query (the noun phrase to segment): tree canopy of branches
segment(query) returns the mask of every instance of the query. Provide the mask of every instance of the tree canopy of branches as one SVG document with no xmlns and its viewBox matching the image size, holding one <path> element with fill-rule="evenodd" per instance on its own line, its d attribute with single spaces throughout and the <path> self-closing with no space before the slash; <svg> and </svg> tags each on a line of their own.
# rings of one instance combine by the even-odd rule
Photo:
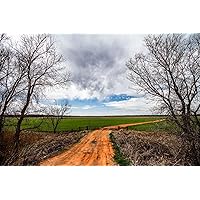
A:
<svg viewBox="0 0 200 200">
<path fill-rule="evenodd" d="M 161 113 L 168 115 L 177 125 L 180 129 L 183 140 L 189 142 L 189 146 L 186 154 L 194 165 L 200 164 L 200 119 L 198 115 L 200 114 L 200 34 L 163 34 L 159 35 L 149 35 L 144 39 L 145 53 L 136 53 L 126 64 L 130 72 L 128 78 L 133 84 L 138 86 L 139 90 L 152 97 L 153 101 L 156 101 L 158 107 Z"/>
<path fill-rule="evenodd" d="M 21 37 L 21 41 L 19 45 L 17 45 L 14 51 L 16 58 L 16 65 L 22 67 L 25 71 L 25 76 L 23 80 L 23 85 L 25 88 L 20 96 L 20 100 L 22 105 L 20 111 L 20 116 L 16 128 L 15 138 L 16 150 L 19 143 L 19 134 L 21 130 L 21 125 L 29 105 L 33 102 L 33 100 L 37 101 L 39 97 L 43 94 L 43 92 L 46 87 L 50 87 L 58 85 L 66 84 L 66 81 L 70 81 L 64 77 L 63 77 L 62 73 L 65 74 L 63 64 L 62 66 L 63 60 L 62 55 L 59 54 L 55 46 L 55 42 L 51 35 L 44 34 L 40 35 L 25 35 Z"/>
</svg>

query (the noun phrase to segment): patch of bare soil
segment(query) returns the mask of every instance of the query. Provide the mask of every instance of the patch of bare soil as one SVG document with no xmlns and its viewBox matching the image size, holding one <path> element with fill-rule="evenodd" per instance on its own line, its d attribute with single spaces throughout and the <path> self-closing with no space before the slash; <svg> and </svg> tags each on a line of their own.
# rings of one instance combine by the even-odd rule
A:
<svg viewBox="0 0 200 200">
<path fill-rule="evenodd" d="M 12 147 L 8 147 L 7 150 L 7 158 L 4 162 L 3 165 L 12 165 L 16 166 L 27 165 L 37 165 L 40 161 L 49 157 L 55 155 L 59 152 L 59 153 L 64 150 L 68 150 L 72 145 L 76 143 L 84 136 L 88 133 L 88 131 L 84 131 L 65 133 L 55 133 L 57 134 L 49 133 L 39 133 L 28 131 L 30 132 L 22 132 L 20 136 L 20 146 L 18 155 L 12 153 Z M 7 140 L 10 140 L 11 135 Z"/>
<path fill-rule="evenodd" d="M 122 130 L 117 131 L 113 131 L 112 134 L 114 137 L 115 144 L 119 147 L 120 151 L 125 158 L 133 165 L 140 165 L 144 166 L 149 165 L 182 165 L 181 160 L 178 159 L 182 143 L 181 138 L 175 135 L 166 133 L 154 133 L 133 131 Z"/>
</svg>

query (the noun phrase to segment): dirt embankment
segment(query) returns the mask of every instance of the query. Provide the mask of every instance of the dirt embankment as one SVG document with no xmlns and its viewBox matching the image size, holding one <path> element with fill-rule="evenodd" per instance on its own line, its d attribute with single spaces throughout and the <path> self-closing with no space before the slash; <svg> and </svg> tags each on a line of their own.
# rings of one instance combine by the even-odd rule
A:
<svg viewBox="0 0 200 200">
<path fill-rule="evenodd" d="M 154 121 L 144 122 L 129 124 L 118 125 L 116 126 L 111 126 L 105 127 L 99 130 L 96 130 L 83 137 L 80 142 L 74 145 L 73 147 L 66 151 L 58 155 L 43 161 L 39 164 L 42 166 L 60 166 L 64 165 L 69 166 L 110 166 L 115 165 L 113 158 L 114 156 L 114 151 L 111 143 L 109 137 L 111 130 L 123 128 L 130 126 L 131 126 L 150 123 L 155 123 L 163 120 L 156 120 Z"/>
</svg>

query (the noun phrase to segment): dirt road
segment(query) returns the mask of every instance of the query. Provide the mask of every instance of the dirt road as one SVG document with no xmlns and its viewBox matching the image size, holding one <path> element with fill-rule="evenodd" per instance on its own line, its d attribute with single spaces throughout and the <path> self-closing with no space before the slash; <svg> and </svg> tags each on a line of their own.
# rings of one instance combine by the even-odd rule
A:
<svg viewBox="0 0 200 200">
<path fill-rule="evenodd" d="M 43 161 L 39 164 L 42 166 L 95 166 L 110 166 L 115 165 L 113 158 L 114 154 L 114 153 L 111 142 L 110 143 L 109 136 L 111 130 L 116 129 L 124 128 L 129 126 L 133 126 L 143 124 L 154 123 L 162 121 L 163 120 L 156 120 L 154 121 L 144 122 L 129 124 L 124 124 L 116 126 L 110 126 L 102 128 L 103 129 L 96 130 L 83 137 L 81 141 L 73 146 L 72 148 L 56 156 Z"/>
</svg>

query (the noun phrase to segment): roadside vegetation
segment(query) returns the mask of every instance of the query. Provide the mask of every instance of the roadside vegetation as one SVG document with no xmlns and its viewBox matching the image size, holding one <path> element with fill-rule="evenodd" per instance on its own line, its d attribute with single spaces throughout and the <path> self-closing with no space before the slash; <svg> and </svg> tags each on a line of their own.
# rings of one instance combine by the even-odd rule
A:
<svg viewBox="0 0 200 200">
<path fill-rule="evenodd" d="M 20 135 L 19 145 L 19 149 L 17 154 L 13 149 L 14 143 L 12 142 L 13 134 L 12 132 L 7 132 L 7 133 L 4 139 L 4 143 L 6 146 L 6 150 L 3 162 L 3 165 L 9 166 L 10 165 L 18 166 L 31 165 L 38 165 L 40 161 L 56 155 L 61 152 L 65 150 L 68 150 L 72 145 L 76 143 L 84 136 L 88 133 L 88 131 L 84 131 L 72 132 L 64 134 L 54 133 L 50 133 L 26 131 L 22 131 Z"/>
<path fill-rule="evenodd" d="M 126 129 L 122 129 L 113 131 L 110 135 L 111 142 L 112 142 L 115 153 L 114 159 L 117 164 L 122 166 L 131 165 L 138 165 L 145 166 L 152 165 L 150 166 L 159 165 L 189 165 L 189 160 L 186 161 L 184 155 L 181 151 L 182 147 L 184 144 L 179 133 L 178 127 L 172 121 L 166 120 L 157 123 L 138 125 L 129 127 Z"/>
<path fill-rule="evenodd" d="M 180 151 L 183 144 L 181 137 L 174 134 L 170 134 L 162 132 L 161 133 L 157 132 L 148 132 L 144 131 L 126 130 L 122 129 L 118 131 L 112 131 L 111 136 L 111 140 L 113 144 L 115 151 L 115 156 L 114 158 L 116 163 L 120 165 L 130 165 L 151 166 L 168 165 L 166 166 L 175 165 L 188 165 L 188 162 L 186 162 L 184 156 Z"/>
<path fill-rule="evenodd" d="M 117 164 L 121 166 L 127 166 L 131 165 L 131 163 L 128 159 L 126 155 L 123 155 L 123 154 L 120 148 L 116 142 L 116 138 L 114 137 L 113 133 L 110 133 L 110 139 L 112 143 L 114 151 L 115 154 L 113 158 L 114 158 L 114 160 L 116 163 Z"/>
</svg>

